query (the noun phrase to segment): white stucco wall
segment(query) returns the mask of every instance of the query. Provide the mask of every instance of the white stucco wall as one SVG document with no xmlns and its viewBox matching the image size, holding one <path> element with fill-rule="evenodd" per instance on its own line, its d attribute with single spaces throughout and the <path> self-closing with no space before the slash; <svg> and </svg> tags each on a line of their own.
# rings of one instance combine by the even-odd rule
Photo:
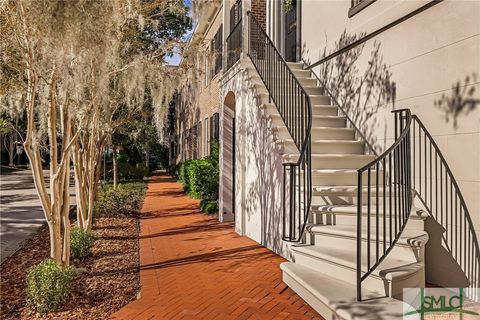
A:
<svg viewBox="0 0 480 320">
<path fill-rule="evenodd" d="M 389 146 L 393 140 L 393 115 L 389 112 L 394 108 L 410 108 L 423 122 L 440 148 L 456 179 L 469 209 L 476 233 L 480 234 L 480 1 L 452 1 L 446 0 L 434 6 L 367 41 L 354 55 L 351 51 L 342 55 L 342 59 L 355 55 L 355 61 L 341 60 L 345 63 L 352 62 L 350 67 L 338 67 L 339 59 L 330 60 L 331 74 L 338 77 L 339 73 L 350 76 L 351 86 L 345 81 L 339 81 L 350 90 L 355 91 L 369 66 L 368 61 L 373 61 L 378 70 L 370 73 L 377 82 L 372 85 L 374 89 L 370 98 L 366 98 L 368 82 L 362 86 L 362 98 L 356 111 L 352 107 L 351 112 L 360 116 L 361 127 L 380 150 Z M 374 31 L 420 7 L 429 1 L 377 1 L 348 19 L 349 1 L 302 1 L 302 43 L 304 60 L 311 63 L 318 61 L 322 56 L 338 49 L 338 41 L 343 33 L 349 38 Z M 393 100 L 389 101 L 379 96 L 378 92 L 391 90 L 394 86 Z M 449 221 L 449 228 L 462 232 L 455 222 Z M 378 46 L 378 56 L 372 57 L 372 51 Z M 360 114 L 368 109 L 372 114 L 367 116 Z M 466 111 L 471 105 L 473 110 Z M 318 74 L 320 68 L 314 68 Z"/>
<path fill-rule="evenodd" d="M 249 237 L 284 257 L 288 257 L 287 245 L 281 240 L 282 234 L 282 190 L 283 172 L 282 161 L 278 146 L 274 143 L 274 135 L 268 126 L 269 119 L 265 115 L 264 110 L 260 107 L 262 103 L 256 92 L 245 66 L 253 67 L 247 58 L 243 58 L 241 63 L 237 63 L 224 77 L 220 86 L 222 102 L 229 93 L 235 94 L 236 144 L 236 178 L 235 226 L 238 233 Z M 223 104 L 220 114 L 221 127 L 220 134 L 220 166 L 227 170 L 221 170 L 220 201 L 220 212 L 230 210 L 231 190 L 227 187 L 231 182 L 229 171 L 231 156 L 228 150 L 228 143 L 230 134 L 228 120 L 230 116 L 230 108 Z"/>
</svg>

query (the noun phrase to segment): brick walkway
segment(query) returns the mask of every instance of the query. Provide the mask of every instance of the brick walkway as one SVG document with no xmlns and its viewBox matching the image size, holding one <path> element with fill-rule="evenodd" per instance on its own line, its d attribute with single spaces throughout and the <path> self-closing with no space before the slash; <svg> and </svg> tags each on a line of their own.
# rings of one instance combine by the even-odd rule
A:
<svg viewBox="0 0 480 320">
<path fill-rule="evenodd" d="M 222 223 L 201 213 L 198 208 L 199 202 L 184 195 L 176 182 L 168 176 L 154 177 L 149 185 L 141 216 L 140 259 L 141 298 L 129 304 L 113 315 L 113 319 L 283 319 L 316 319 L 320 318 L 304 301 L 282 282 L 279 265 L 284 259 L 246 237 L 241 237 L 234 232 L 232 223 Z"/>
</svg>

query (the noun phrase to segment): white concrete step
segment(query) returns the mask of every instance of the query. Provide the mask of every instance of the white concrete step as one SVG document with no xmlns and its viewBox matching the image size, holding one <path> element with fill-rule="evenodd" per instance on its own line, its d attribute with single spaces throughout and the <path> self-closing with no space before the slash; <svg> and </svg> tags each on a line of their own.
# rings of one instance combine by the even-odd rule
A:
<svg viewBox="0 0 480 320">
<path fill-rule="evenodd" d="M 310 70 L 296 69 L 292 69 L 292 71 L 297 78 L 304 78 L 311 77 L 311 75 L 312 75 Z"/>
<path fill-rule="evenodd" d="M 362 167 L 373 160 L 375 157 L 374 155 L 350 154 L 312 154 L 311 158 L 312 160 L 312 169 L 358 169 Z M 287 154 L 283 156 L 285 162 L 297 162 L 298 158 L 298 154 Z M 335 185 L 340 185 L 351 184 L 349 183 L 343 183 L 339 184 L 332 184 Z M 327 184 L 321 184 L 324 185 L 329 185 Z"/>
<path fill-rule="evenodd" d="M 312 108 L 312 115 L 336 116 L 338 115 L 338 108 L 337 106 L 325 105 L 313 105 Z M 265 110 L 266 114 L 271 116 L 274 115 L 279 115 L 279 112 L 275 104 L 271 103 L 267 103 L 259 106 Z"/>
<path fill-rule="evenodd" d="M 322 115 L 337 116 L 338 114 L 338 108 L 337 106 L 327 105 L 312 105 L 312 115 Z"/>
<path fill-rule="evenodd" d="M 350 128 L 343 128 L 321 127 L 312 127 L 312 139 L 317 140 L 355 140 L 355 133 L 354 129 Z M 272 124 L 271 128 L 276 131 L 280 139 L 284 140 L 291 139 L 291 137 L 287 129 L 284 125 L 278 126 Z"/>
<path fill-rule="evenodd" d="M 354 183 L 357 179 L 357 171 L 352 169 L 312 169 L 312 182 L 313 186 L 336 186 L 336 184 L 340 183 L 340 185 Z M 371 172 L 372 176 L 375 176 L 376 172 Z M 364 184 L 366 185 L 366 181 Z"/>
<path fill-rule="evenodd" d="M 329 96 L 321 95 L 309 95 L 311 102 L 312 105 L 319 105 L 317 104 L 324 105 L 330 105 L 331 103 L 331 99 Z"/>
<path fill-rule="evenodd" d="M 395 320 L 402 319 L 404 306 L 404 302 L 388 297 L 382 297 L 381 294 L 364 289 L 362 291 L 364 301 L 357 303 L 356 296 L 356 285 L 332 278 L 330 275 L 323 272 L 319 272 L 303 266 L 290 262 L 285 262 L 280 265 L 283 275 L 283 281 L 298 294 L 324 318 L 328 320 L 332 319 L 341 320 L 356 320 L 360 319 L 369 320 Z"/>
<path fill-rule="evenodd" d="M 312 115 L 312 126 L 321 127 L 333 127 L 340 128 L 345 127 L 346 123 L 346 118 L 341 116 L 319 115 Z M 284 121 L 280 115 L 271 115 L 272 120 L 273 124 L 277 126 L 286 125 Z M 295 117 L 292 121 L 298 120 L 299 122 L 303 119 L 300 117 Z M 294 131 L 296 126 L 291 126 Z M 302 128 L 305 129 L 307 128 Z"/>
<path fill-rule="evenodd" d="M 357 221 L 357 205 L 353 204 L 337 205 L 339 204 L 329 205 L 319 204 L 312 201 L 311 209 L 314 216 L 314 221 L 317 223 L 323 223 L 341 225 L 356 225 Z M 424 222 L 428 215 L 422 210 L 413 208 L 410 214 L 410 218 L 408 222 L 411 229 L 420 230 L 424 230 Z M 376 204 L 371 204 L 370 212 L 372 224 L 373 223 L 376 215 Z M 366 222 L 366 215 L 368 212 L 367 205 L 362 205 L 362 212 L 364 216 L 363 222 Z M 383 222 L 383 203 L 378 208 L 380 218 Z M 389 219 L 390 214 L 387 201 L 387 214 L 384 218 Z"/>
<path fill-rule="evenodd" d="M 308 227 L 308 231 L 313 235 L 314 245 L 320 247 L 337 248 L 340 250 L 350 247 L 356 247 L 357 235 L 356 225 L 323 225 L 317 224 Z M 421 230 L 417 230 L 410 228 L 409 221 L 400 238 L 392 250 L 389 255 L 398 259 L 410 262 L 424 262 L 424 248 L 429 239 L 428 232 Z M 395 239 L 394 228 L 392 228 L 392 238 L 391 240 L 387 221 L 387 228 L 382 228 L 382 220 L 378 229 L 378 249 L 380 255 L 389 248 L 390 241 Z M 375 258 L 377 247 L 376 241 L 377 237 L 374 217 L 372 217 L 372 227 L 370 237 L 370 247 L 371 253 Z M 367 251 L 368 244 L 367 227 L 363 225 L 362 230 L 362 251 Z M 383 230 L 385 230 L 385 237 L 383 231 Z"/>
<path fill-rule="evenodd" d="M 413 262 L 407 261 L 388 255 L 372 272 L 370 276 L 363 281 L 363 288 L 372 291 L 382 293 L 390 297 L 401 297 L 403 288 L 423 287 L 425 285 L 424 262 Z M 292 246 L 295 263 L 329 275 L 339 280 L 354 284 L 356 283 L 356 246 L 352 246 L 341 249 L 333 246 L 327 247 L 321 247 L 314 245 L 307 245 L 303 246 Z M 362 270 L 364 273 L 367 269 L 367 252 L 362 250 Z M 371 254 L 371 267 L 375 262 L 375 256 Z"/>
<path fill-rule="evenodd" d="M 307 94 L 312 95 L 324 95 L 325 90 L 324 89 L 324 88 L 319 86 L 313 85 L 315 86 L 303 86 L 304 91 L 305 90 Z"/>
<path fill-rule="evenodd" d="M 296 70 L 298 69 L 303 70 L 305 65 L 303 62 L 287 62 L 287 64 L 291 70 Z"/>
<path fill-rule="evenodd" d="M 357 204 L 347 204 L 341 205 L 337 204 L 333 205 L 327 205 L 312 201 L 311 209 L 316 221 L 319 223 L 323 220 L 323 223 L 329 223 L 331 221 L 338 225 L 357 225 Z M 419 230 L 424 230 L 424 222 L 428 216 L 424 211 L 416 208 L 412 208 L 408 223 L 412 229 Z M 376 207 L 373 202 L 370 207 L 370 213 L 372 216 L 376 215 Z M 381 201 L 378 210 L 380 218 L 383 219 L 383 204 Z M 368 213 L 367 206 L 363 204 L 362 209 L 363 216 Z M 387 215 L 384 217 L 387 219 L 391 216 L 387 200 Z M 363 222 L 367 221 L 364 218 Z"/>
<path fill-rule="evenodd" d="M 357 203 L 357 191 L 358 189 L 356 185 L 334 186 L 326 186 L 316 185 L 312 188 L 313 194 L 312 203 L 319 205 L 351 205 Z M 373 185 L 370 190 L 370 200 L 371 204 L 376 204 L 376 189 Z M 368 194 L 367 187 L 364 187 L 362 191 L 362 203 L 367 205 L 368 199 Z M 379 187 L 378 192 L 379 202 L 382 203 L 384 194 L 383 187 Z M 383 176 L 379 178 L 379 184 L 383 180 Z M 388 187 L 386 194 L 389 194 Z M 365 181 L 364 184 L 368 184 Z"/>
<path fill-rule="evenodd" d="M 363 154 L 364 150 L 364 143 L 360 141 L 336 140 L 315 140 L 311 142 L 312 152 L 318 154 Z M 288 153 L 292 150 L 291 152 L 296 152 L 296 146 L 292 139 L 277 141 L 282 144 L 284 148 L 284 152 Z"/>
<path fill-rule="evenodd" d="M 304 86 L 317 86 L 317 80 L 313 78 L 309 77 L 297 77 L 297 79 L 303 87 Z"/>
</svg>

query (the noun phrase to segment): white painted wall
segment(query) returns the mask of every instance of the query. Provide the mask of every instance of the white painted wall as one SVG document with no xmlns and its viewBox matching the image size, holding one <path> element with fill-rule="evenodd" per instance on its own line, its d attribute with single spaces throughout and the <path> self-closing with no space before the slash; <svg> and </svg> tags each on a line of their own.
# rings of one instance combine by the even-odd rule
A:
<svg viewBox="0 0 480 320">
<path fill-rule="evenodd" d="M 235 226 L 238 233 L 249 237 L 284 257 L 288 257 L 287 245 L 281 240 L 282 199 L 282 188 L 283 170 L 279 147 L 275 144 L 273 134 L 268 127 L 268 120 L 260 106 L 261 102 L 256 96 L 256 92 L 248 73 L 245 68 L 250 62 L 244 57 L 241 62 L 227 72 L 223 79 L 220 88 L 223 101 L 229 92 L 235 94 L 236 142 L 236 193 Z M 222 168 L 227 166 L 231 156 L 228 150 L 228 143 L 229 125 L 227 121 L 221 130 L 220 149 L 220 159 Z M 231 197 L 228 188 L 223 188 L 223 185 L 228 185 L 231 179 L 227 171 L 221 172 L 220 199 L 219 203 L 220 211 L 228 210 Z M 221 122 L 229 117 L 229 108 L 223 104 L 221 108 L 220 118 Z M 224 134 L 226 139 L 222 139 Z"/>
</svg>

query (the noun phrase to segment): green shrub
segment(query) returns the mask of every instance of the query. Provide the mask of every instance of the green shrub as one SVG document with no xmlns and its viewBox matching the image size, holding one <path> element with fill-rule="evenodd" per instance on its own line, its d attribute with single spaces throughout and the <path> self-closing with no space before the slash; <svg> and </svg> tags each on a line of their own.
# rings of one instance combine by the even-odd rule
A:
<svg viewBox="0 0 480 320">
<path fill-rule="evenodd" d="M 102 189 L 95 204 L 95 215 L 128 215 L 136 212 L 140 210 L 145 194 L 146 184 L 142 182 L 134 182 L 132 183 L 124 183 L 117 185 L 117 189 L 113 189 L 113 186 L 109 185 Z"/>
<path fill-rule="evenodd" d="M 58 265 L 54 260 L 48 259 L 30 268 L 27 275 L 27 302 L 30 307 L 40 313 L 46 313 L 58 310 L 58 309 L 65 300 L 69 292 L 74 273 L 73 268 L 69 267 L 65 268 Z"/>
<path fill-rule="evenodd" d="M 213 214 L 218 213 L 218 201 L 216 200 L 202 200 L 200 203 L 201 211 L 208 214 Z"/>
<path fill-rule="evenodd" d="M 119 179 L 122 180 L 142 180 L 145 176 L 150 176 L 151 173 L 149 168 L 142 163 L 137 164 L 134 166 L 130 164 L 127 162 L 119 162 L 118 165 L 118 171 Z"/>
<path fill-rule="evenodd" d="M 177 170 L 178 182 L 183 186 L 184 190 L 184 191 L 188 193 L 190 189 L 190 181 L 188 173 L 189 169 L 195 163 L 193 162 L 197 160 L 187 160 L 178 164 Z"/>
<path fill-rule="evenodd" d="M 219 177 L 219 173 L 218 166 L 213 163 L 207 159 L 202 160 L 195 160 L 187 167 L 187 172 L 189 183 L 188 193 L 193 197 L 201 199 L 216 200 L 218 197 Z"/>
<path fill-rule="evenodd" d="M 91 254 L 91 250 L 94 242 L 94 235 L 92 231 L 87 231 L 80 228 L 72 228 L 70 237 L 71 241 L 71 253 L 72 257 L 78 259 L 83 260 Z"/>
<path fill-rule="evenodd" d="M 179 163 L 176 168 L 176 173 L 178 178 L 178 182 L 182 185 L 185 192 L 189 195 L 195 198 L 202 199 L 201 204 L 201 210 L 204 212 L 209 214 L 218 212 L 219 175 L 218 150 L 218 143 L 214 143 L 211 148 L 211 152 L 209 156 L 199 160 L 189 160 Z"/>
</svg>

